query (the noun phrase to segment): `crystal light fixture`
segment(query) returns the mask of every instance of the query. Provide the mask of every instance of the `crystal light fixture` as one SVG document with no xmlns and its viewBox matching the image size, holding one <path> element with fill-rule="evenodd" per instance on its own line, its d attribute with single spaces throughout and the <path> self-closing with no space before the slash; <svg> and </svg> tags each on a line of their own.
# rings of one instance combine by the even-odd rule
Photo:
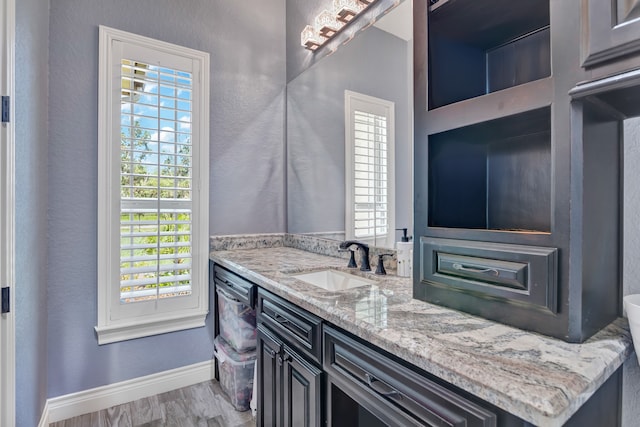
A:
<svg viewBox="0 0 640 427">
<path fill-rule="evenodd" d="M 365 8 L 365 6 L 356 0 L 333 0 L 333 9 L 337 19 L 342 22 L 346 23 L 350 22 L 353 18 Z"/>
<path fill-rule="evenodd" d="M 324 41 L 320 36 L 314 27 L 308 24 L 301 33 L 301 45 L 310 50 L 314 51 L 321 46 Z"/>
<path fill-rule="evenodd" d="M 345 24 L 338 21 L 335 16 L 331 11 L 325 9 L 316 17 L 315 22 L 315 27 L 319 32 L 321 36 L 328 38 L 332 37 Z"/>
<path fill-rule="evenodd" d="M 301 45 L 310 50 L 315 51 L 330 39 L 346 25 L 353 20 L 375 0 L 332 0 L 332 6 L 331 11 L 325 9 L 315 18 L 314 25 L 308 25 L 301 31 Z"/>
</svg>

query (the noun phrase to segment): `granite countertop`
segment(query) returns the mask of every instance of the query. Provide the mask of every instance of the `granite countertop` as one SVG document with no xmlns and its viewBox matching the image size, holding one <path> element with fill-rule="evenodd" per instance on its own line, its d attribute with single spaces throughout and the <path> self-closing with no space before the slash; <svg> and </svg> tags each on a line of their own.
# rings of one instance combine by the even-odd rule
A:
<svg viewBox="0 0 640 427">
<path fill-rule="evenodd" d="M 291 274 L 330 267 L 346 271 L 345 260 L 289 247 L 213 251 L 210 256 L 213 261 L 245 277 L 264 288 L 416 366 L 527 421 L 539 426 L 561 426 L 589 398 L 630 355 L 632 347 L 627 321 L 619 318 L 583 344 L 570 344 L 559 340 L 528 332 L 449 309 L 413 299 L 411 279 L 392 275 L 382 276 L 350 270 L 354 274 L 363 275 L 376 281 L 374 285 L 336 292 L 327 291 L 293 278 Z"/>
</svg>

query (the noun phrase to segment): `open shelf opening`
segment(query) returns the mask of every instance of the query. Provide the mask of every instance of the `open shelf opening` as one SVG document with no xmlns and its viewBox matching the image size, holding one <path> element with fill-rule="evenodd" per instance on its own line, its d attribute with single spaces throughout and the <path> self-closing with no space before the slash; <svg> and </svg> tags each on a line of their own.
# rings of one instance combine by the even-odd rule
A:
<svg viewBox="0 0 640 427">
<path fill-rule="evenodd" d="M 429 31 L 429 110 L 547 77 L 551 76 L 549 13 L 549 0 L 519 0 L 515 8 L 512 0 L 441 0 L 430 8 L 428 25 Z"/>
<path fill-rule="evenodd" d="M 550 106 L 429 136 L 429 227 L 438 227 L 493 230 L 498 231 L 550 232 L 551 214 L 551 115 Z"/>
</svg>

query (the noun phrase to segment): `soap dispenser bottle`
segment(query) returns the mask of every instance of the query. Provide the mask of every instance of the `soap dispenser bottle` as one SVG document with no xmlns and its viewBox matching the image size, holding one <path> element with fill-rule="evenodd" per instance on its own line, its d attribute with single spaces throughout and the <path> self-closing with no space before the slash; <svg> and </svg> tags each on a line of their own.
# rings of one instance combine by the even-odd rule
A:
<svg viewBox="0 0 640 427">
<path fill-rule="evenodd" d="M 412 260 L 413 244 L 414 243 L 410 242 L 411 238 L 407 236 L 407 228 L 395 229 L 403 232 L 400 242 L 396 242 L 397 258 L 397 275 L 401 277 L 412 277 Z"/>
</svg>

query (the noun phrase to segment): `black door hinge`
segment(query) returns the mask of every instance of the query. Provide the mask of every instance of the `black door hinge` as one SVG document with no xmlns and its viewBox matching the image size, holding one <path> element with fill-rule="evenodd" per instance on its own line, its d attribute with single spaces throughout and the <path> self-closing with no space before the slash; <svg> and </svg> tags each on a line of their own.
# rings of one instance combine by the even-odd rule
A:
<svg viewBox="0 0 640 427">
<path fill-rule="evenodd" d="M 1 312 L 2 314 L 11 312 L 10 311 L 10 288 L 8 287 L 3 287 L 1 290 Z"/>
<path fill-rule="evenodd" d="M 2 96 L 1 99 L 1 121 L 2 123 L 6 123 L 10 122 L 10 97 L 8 96 Z"/>
</svg>

